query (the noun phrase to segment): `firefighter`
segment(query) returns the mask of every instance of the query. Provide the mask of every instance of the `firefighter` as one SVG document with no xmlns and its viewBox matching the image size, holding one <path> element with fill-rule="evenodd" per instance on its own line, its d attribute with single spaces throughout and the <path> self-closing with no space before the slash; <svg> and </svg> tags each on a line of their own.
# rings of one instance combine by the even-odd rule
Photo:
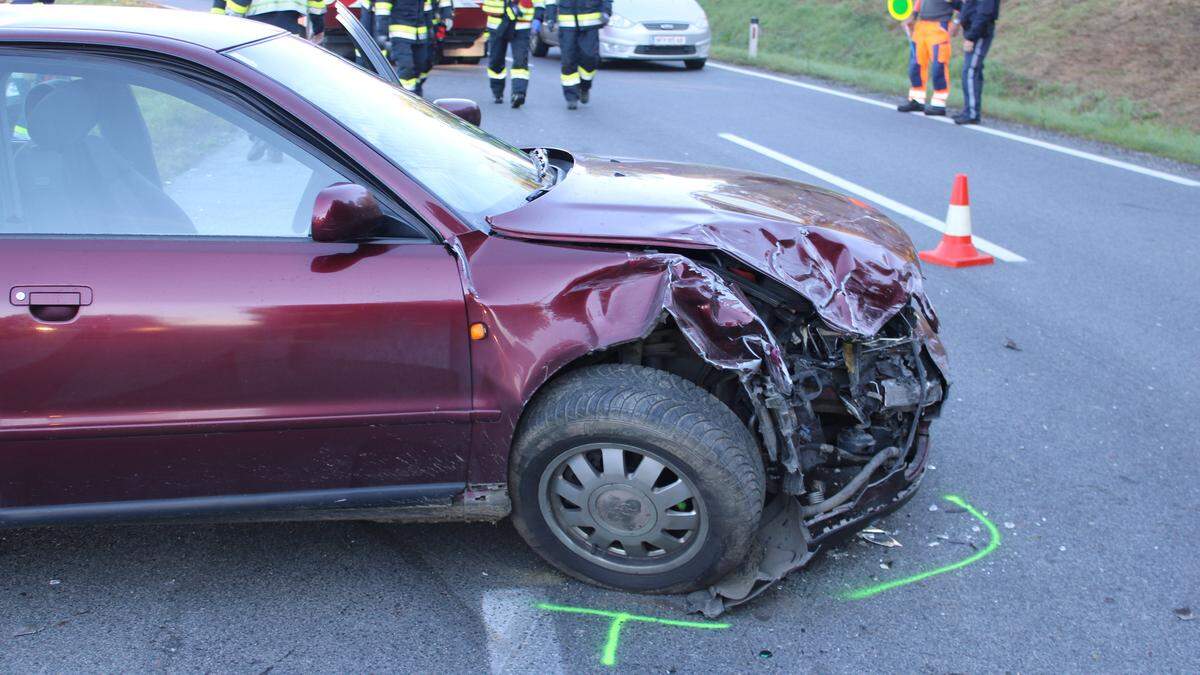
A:
<svg viewBox="0 0 1200 675">
<path fill-rule="evenodd" d="M 375 32 L 378 39 L 388 45 L 387 52 L 396 68 L 403 88 L 421 97 L 423 78 L 431 66 L 427 65 L 430 55 L 429 45 L 431 38 L 426 8 L 427 0 L 375 0 Z"/>
<path fill-rule="evenodd" d="M 323 0 L 212 0 L 211 13 L 242 17 L 270 24 L 299 36 L 306 35 L 306 24 L 311 27 L 313 36 L 319 39 L 324 30 L 325 4 Z"/>
<path fill-rule="evenodd" d="M 961 0 L 916 0 L 915 15 L 903 24 L 910 38 L 909 76 L 910 84 L 908 100 L 896 109 L 901 112 L 913 112 L 922 111 L 927 115 L 944 117 L 949 93 L 949 65 L 951 57 L 951 39 L 957 31 L 958 24 L 954 22 L 956 11 L 961 9 Z M 929 105 L 925 105 L 927 84 L 932 84 L 933 92 Z"/>
<path fill-rule="evenodd" d="M 549 25 L 558 25 L 561 56 L 561 81 L 568 109 L 575 110 L 580 102 L 588 103 L 594 76 L 599 64 L 599 30 L 608 23 L 612 13 L 612 0 L 545 0 L 545 19 Z"/>
<path fill-rule="evenodd" d="M 425 24 L 429 38 L 424 44 L 427 53 L 424 58 L 424 69 L 421 73 L 419 90 L 423 91 L 423 86 L 438 58 L 438 43 L 442 35 L 453 29 L 453 0 L 425 0 L 423 9 Z"/>
<path fill-rule="evenodd" d="M 495 104 L 502 104 L 507 74 L 506 56 L 511 46 L 513 65 L 511 73 L 512 83 L 511 107 L 519 108 L 524 104 L 529 83 L 530 29 L 536 19 L 541 19 L 542 0 L 484 0 L 483 10 L 487 16 L 488 75 Z"/>
<path fill-rule="evenodd" d="M 313 40 L 319 42 L 323 34 L 325 6 L 324 0 L 212 0 L 211 13 L 242 17 L 266 23 L 303 37 L 310 27 Z M 277 147 L 268 147 L 264 140 L 251 136 L 251 148 L 246 156 L 248 161 L 257 161 L 266 154 L 271 162 L 282 162 L 282 153 Z"/>
<path fill-rule="evenodd" d="M 994 36 L 995 24 L 999 16 L 1000 0 L 965 0 L 962 12 L 963 47 L 966 53 L 962 74 L 962 85 L 964 89 L 964 106 L 962 111 L 953 118 L 955 123 L 961 125 L 979 124 L 981 120 L 981 101 L 984 79 L 984 62 L 989 51 Z"/>
</svg>

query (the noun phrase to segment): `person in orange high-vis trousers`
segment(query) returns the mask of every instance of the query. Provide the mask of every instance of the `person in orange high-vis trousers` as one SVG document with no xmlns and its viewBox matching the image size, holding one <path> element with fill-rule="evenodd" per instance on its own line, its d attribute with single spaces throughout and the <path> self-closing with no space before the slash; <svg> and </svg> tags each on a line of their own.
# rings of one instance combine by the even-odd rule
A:
<svg viewBox="0 0 1200 675">
<path fill-rule="evenodd" d="M 951 57 L 951 38 L 957 32 L 956 13 L 961 7 L 961 0 L 917 0 L 913 16 L 904 25 L 910 37 L 909 77 L 910 87 L 907 101 L 896 108 L 901 112 L 915 112 L 922 111 L 927 115 L 945 115 L 950 89 L 949 65 Z M 931 85 L 933 89 L 932 96 L 926 106 L 926 90 Z"/>
</svg>

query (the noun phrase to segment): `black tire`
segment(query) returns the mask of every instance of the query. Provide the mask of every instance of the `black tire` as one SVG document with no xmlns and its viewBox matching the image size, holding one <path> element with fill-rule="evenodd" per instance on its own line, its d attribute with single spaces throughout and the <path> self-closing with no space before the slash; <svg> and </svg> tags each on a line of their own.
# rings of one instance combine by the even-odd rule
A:
<svg viewBox="0 0 1200 675">
<path fill-rule="evenodd" d="M 700 70 L 704 68 L 706 64 L 707 59 L 690 59 L 684 61 L 685 67 L 689 70 Z"/>
<path fill-rule="evenodd" d="M 516 435 L 509 467 L 510 494 L 513 501 L 513 524 L 529 545 L 549 563 L 573 577 L 604 587 L 643 593 L 679 593 L 705 588 L 723 577 L 746 558 L 757 530 L 765 495 L 764 467 L 757 445 L 746 426 L 725 404 L 687 380 L 662 371 L 634 365 L 598 365 L 575 370 L 547 386 L 531 404 Z M 686 561 L 669 570 L 632 572 L 609 569 L 564 544 L 551 525 L 539 499 L 544 475 L 555 461 L 580 446 L 606 443 L 633 445 L 666 460 L 697 489 L 706 527 L 692 542 Z M 606 553 L 594 550 L 592 555 L 603 557 Z"/>
<path fill-rule="evenodd" d="M 543 57 L 547 56 L 550 46 L 540 38 L 540 33 L 536 32 L 533 32 L 530 39 L 531 43 L 531 52 L 534 57 Z"/>
</svg>

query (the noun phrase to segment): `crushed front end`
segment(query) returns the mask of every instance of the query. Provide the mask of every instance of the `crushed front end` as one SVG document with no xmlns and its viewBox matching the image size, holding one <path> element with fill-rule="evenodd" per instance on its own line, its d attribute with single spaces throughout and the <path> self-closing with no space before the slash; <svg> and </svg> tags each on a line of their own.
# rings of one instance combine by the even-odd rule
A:
<svg viewBox="0 0 1200 675">
<path fill-rule="evenodd" d="M 743 566 L 709 589 L 689 595 L 690 608 L 712 617 L 761 593 L 773 583 L 804 565 L 826 545 L 840 540 L 904 504 L 919 487 L 927 462 L 931 419 L 937 418 L 948 387 L 945 353 L 935 331 L 936 319 L 921 300 L 915 297 L 871 336 L 835 329 L 780 285 L 735 265 L 721 265 L 721 274 L 748 297 L 776 340 L 791 380 L 790 392 L 774 379 L 758 373 L 742 381 L 752 410 L 749 423 L 760 435 L 767 461 L 769 499 L 763 513 L 758 549 Z"/>
</svg>

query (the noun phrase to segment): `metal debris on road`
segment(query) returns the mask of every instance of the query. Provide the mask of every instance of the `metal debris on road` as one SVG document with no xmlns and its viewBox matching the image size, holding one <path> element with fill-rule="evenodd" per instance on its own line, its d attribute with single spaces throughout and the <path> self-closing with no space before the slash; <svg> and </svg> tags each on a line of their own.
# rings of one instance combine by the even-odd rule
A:
<svg viewBox="0 0 1200 675">
<path fill-rule="evenodd" d="M 916 583 L 935 576 L 959 569 L 978 561 L 993 552 L 1001 543 L 1000 530 L 984 515 L 959 496 L 955 495 L 945 495 L 944 499 L 963 509 L 989 529 L 990 537 L 988 544 L 981 550 L 977 550 L 969 556 L 953 563 L 902 578 L 853 590 L 842 594 L 842 599 L 861 600 L 898 587 Z"/>
<path fill-rule="evenodd" d="M 1022 351 L 1022 349 L 1018 346 L 1016 342 L 1011 339 L 1006 339 L 1003 346 L 1007 349 L 1014 351 Z"/>
<path fill-rule="evenodd" d="M 864 529 L 856 534 L 859 538 L 873 544 L 889 548 L 896 547 L 902 547 L 902 543 L 897 540 L 891 533 L 876 527 L 870 527 Z"/>
<path fill-rule="evenodd" d="M 1181 607 L 1173 610 L 1174 613 L 1180 620 L 1189 621 L 1196 619 L 1196 615 L 1190 607 Z"/>
</svg>

